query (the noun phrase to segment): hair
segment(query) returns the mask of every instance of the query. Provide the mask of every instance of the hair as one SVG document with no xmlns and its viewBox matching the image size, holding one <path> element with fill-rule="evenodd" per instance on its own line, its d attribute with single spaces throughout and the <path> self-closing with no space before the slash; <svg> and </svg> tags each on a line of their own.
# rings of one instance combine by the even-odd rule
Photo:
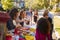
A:
<svg viewBox="0 0 60 40">
<path fill-rule="evenodd" d="M 48 20 L 44 18 L 40 18 L 37 23 L 37 27 L 38 31 L 42 33 L 43 34 L 47 34 L 48 33 L 50 28 L 50 24 Z"/>
<path fill-rule="evenodd" d="M 45 16 L 43 17 L 48 16 L 48 10 L 45 10 L 43 16 Z"/>
<path fill-rule="evenodd" d="M 11 18 L 14 19 L 14 16 L 16 16 L 18 12 L 18 9 L 17 8 L 13 8 L 9 13 Z"/>
<path fill-rule="evenodd" d="M 24 13 L 23 15 L 24 10 L 23 10 L 19 12 L 21 13 L 20 14 L 19 19 L 25 18 L 24 17 Z"/>
<path fill-rule="evenodd" d="M 38 15 L 38 10 L 36 9 L 33 11 L 37 13 L 34 13 L 34 15 Z"/>
<path fill-rule="evenodd" d="M 43 17 L 48 16 L 48 15 L 49 14 L 45 13 L 44 12 Z"/>
</svg>

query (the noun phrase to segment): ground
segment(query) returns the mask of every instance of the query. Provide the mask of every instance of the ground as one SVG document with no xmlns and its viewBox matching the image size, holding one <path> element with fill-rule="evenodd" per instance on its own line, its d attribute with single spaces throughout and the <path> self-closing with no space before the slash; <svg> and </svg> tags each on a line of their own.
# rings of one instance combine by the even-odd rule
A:
<svg viewBox="0 0 60 40">
<path fill-rule="evenodd" d="M 60 18 L 55 16 L 54 19 L 54 26 L 58 33 L 60 34 Z"/>
</svg>

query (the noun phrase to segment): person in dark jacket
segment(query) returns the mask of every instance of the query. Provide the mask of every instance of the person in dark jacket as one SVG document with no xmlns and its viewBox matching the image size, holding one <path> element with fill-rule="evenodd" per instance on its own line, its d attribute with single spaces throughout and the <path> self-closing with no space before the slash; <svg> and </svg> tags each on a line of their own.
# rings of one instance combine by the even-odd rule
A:
<svg viewBox="0 0 60 40">
<path fill-rule="evenodd" d="M 18 13 L 18 9 L 14 8 L 9 12 L 10 18 L 7 22 L 7 26 L 8 30 L 12 30 L 15 29 L 16 25 L 16 21 L 15 21 L 17 17 Z"/>
</svg>

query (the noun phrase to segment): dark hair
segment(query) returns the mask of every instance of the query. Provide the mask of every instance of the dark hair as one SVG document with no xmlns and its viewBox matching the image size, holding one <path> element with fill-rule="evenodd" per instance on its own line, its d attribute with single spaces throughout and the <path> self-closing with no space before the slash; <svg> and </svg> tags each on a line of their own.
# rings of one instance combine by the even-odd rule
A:
<svg viewBox="0 0 60 40">
<path fill-rule="evenodd" d="M 48 16 L 48 15 L 49 14 L 45 13 L 44 12 L 43 17 Z"/>
<path fill-rule="evenodd" d="M 22 19 L 23 17 L 23 12 L 25 11 L 21 10 L 20 13 L 19 19 Z"/>
<path fill-rule="evenodd" d="M 44 18 L 40 18 L 37 23 L 37 27 L 38 31 L 42 33 L 42 34 L 46 34 L 50 31 L 49 30 L 50 25 L 48 20 Z"/>
<path fill-rule="evenodd" d="M 16 16 L 18 12 L 18 9 L 17 8 L 13 8 L 9 13 L 11 18 L 14 19 L 14 16 Z"/>
<path fill-rule="evenodd" d="M 37 13 L 34 13 L 34 15 L 38 15 L 38 10 L 36 9 L 33 11 Z"/>
</svg>

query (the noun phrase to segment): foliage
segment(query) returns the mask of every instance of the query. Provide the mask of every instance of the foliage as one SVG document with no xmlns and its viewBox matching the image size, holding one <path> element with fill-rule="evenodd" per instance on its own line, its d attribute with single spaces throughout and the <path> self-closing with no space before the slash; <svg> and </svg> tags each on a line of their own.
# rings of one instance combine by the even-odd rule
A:
<svg viewBox="0 0 60 40">
<path fill-rule="evenodd" d="M 55 12 L 60 12 L 60 8 L 57 7 Z"/>
<path fill-rule="evenodd" d="M 39 9 L 50 8 L 50 10 L 54 8 L 54 6 L 60 2 L 60 0 L 25 0 L 25 7 L 27 8 L 32 7 L 34 9 Z"/>
<path fill-rule="evenodd" d="M 12 8 L 13 6 L 13 2 L 12 1 L 14 0 L 1 0 L 1 3 L 4 10 L 8 10 Z"/>
<path fill-rule="evenodd" d="M 0 11 L 4 11 L 6 10 L 3 10 L 2 6 L 0 6 Z"/>
<path fill-rule="evenodd" d="M 44 4 L 43 0 L 25 0 L 25 6 L 26 8 L 30 8 L 30 7 L 34 9 L 39 9 L 43 8 L 43 4 Z"/>
<path fill-rule="evenodd" d="M 55 5 L 55 0 L 52 0 L 50 4 L 50 0 L 31 0 L 33 1 L 29 0 L 25 0 L 26 9 L 27 8 L 32 7 L 34 10 L 35 8 L 38 9 L 49 8 L 47 7 L 51 6 Z"/>
</svg>

